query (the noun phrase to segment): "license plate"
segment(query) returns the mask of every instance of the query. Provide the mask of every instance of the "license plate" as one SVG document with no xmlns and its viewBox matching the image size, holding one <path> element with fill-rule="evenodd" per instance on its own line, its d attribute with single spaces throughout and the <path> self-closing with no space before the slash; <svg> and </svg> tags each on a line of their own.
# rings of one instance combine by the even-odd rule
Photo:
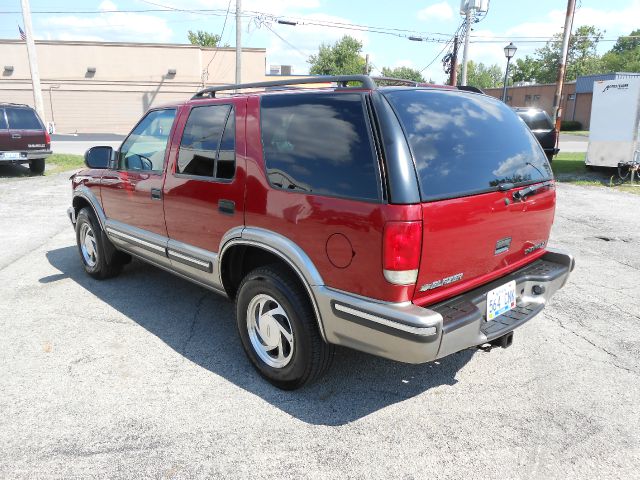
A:
<svg viewBox="0 0 640 480">
<path fill-rule="evenodd" d="M 1 154 L 0 154 L 3 159 L 7 160 L 11 160 L 20 159 L 20 152 L 6 152 Z"/>
<path fill-rule="evenodd" d="M 503 285 L 488 292 L 487 297 L 487 313 L 486 320 L 490 321 L 514 308 L 516 305 L 516 284 L 515 280 Z"/>
</svg>

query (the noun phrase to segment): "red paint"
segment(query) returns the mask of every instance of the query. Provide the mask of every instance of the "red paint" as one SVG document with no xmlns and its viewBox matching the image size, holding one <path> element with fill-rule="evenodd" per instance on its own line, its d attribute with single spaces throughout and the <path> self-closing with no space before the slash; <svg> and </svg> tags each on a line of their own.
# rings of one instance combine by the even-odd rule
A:
<svg viewBox="0 0 640 480">
<path fill-rule="evenodd" d="M 219 252 L 221 236 L 230 229 L 244 224 L 269 230 L 285 236 L 303 249 L 318 270 L 327 286 L 359 295 L 392 302 L 412 301 L 422 306 L 445 299 L 500 277 L 534 260 L 544 253 L 544 249 L 525 255 L 524 248 L 548 239 L 555 208 L 555 189 L 538 192 L 522 202 L 512 202 L 512 192 L 498 192 L 414 205 L 392 205 L 329 197 L 275 189 L 270 186 L 266 176 L 260 132 L 259 95 L 250 95 L 217 99 L 200 99 L 176 106 L 178 112 L 167 150 L 165 176 L 140 172 L 85 171 L 74 179 L 74 185 L 82 178 L 95 185 L 102 179 L 102 200 L 106 216 L 214 252 Z M 222 182 L 177 176 L 174 171 L 179 144 L 189 111 L 194 105 L 233 103 L 236 113 L 236 175 L 232 181 Z M 415 222 L 403 238 L 413 238 L 410 243 L 386 258 L 383 254 L 384 229 L 397 224 L 389 222 Z M 418 285 L 402 286 L 390 284 L 383 276 L 384 258 L 397 266 L 419 268 Z M 459 273 L 464 274 L 461 281 L 425 292 L 418 292 L 421 286 Z M 235 215 L 224 215 L 217 210 L 220 199 L 233 200 L 236 210 Z M 512 237 L 510 250 L 498 255 L 494 254 L 496 242 L 506 237 Z M 163 201 L 151 200 L 150 188 L 163 188 Z"/>
<path fill-rule="evenodd" d="M 180 109 L 169 153 L 167 173 L 163 189 L 164 209 L 168 236 L 172 239 L 214 252 L 219 252 L 221 237 L 233 227 L 241 226 L 243 222 L 246 170 L 244 153 L 246 149 L 244 121 L 246 114 L 246 97 L 226 98 L 206 102 L 206 104 L 233 104 L 236 116 L 236 173 L 233 179 L 228 181 L 189 177 L 176 175 L 176 165 L 180 141 L 191 107 L 196 105 L 187 104 Z M 231 215 L 222 213 L 218 210 L 218 202 L 223 199 L 233 201 L 235 205 L 235 213 Z"/>
<path fill-rule="evenodd" d="M 346 236 L 340 233 L 333 233 L 328 239 L 326 245 L 326 250 L 327 256 L 332 265 L 338 268 L 346 268 L 351 264 L 354 253 L 352 245 Z"/>
<path fill-rule="evenodd" d="M 555 205 L 555 189 L 548 189 L 529 197 L 523 202 L 512 201 L 512 192 L 496 192 L 423 204 L 423 242 L 421 263 L 414 303 L 424 305 L 442 300 L 500 277 L 531 261 L 541 254 L 544 250 L 525 255 L 524 249 L 535 243 L 547 241 L 553 220 Z M 420 286 L 463 272 L 463 280 L 425 292 L 419 292 Z M 511 236 L 511 245 L 507 252 L 495 255 L 496 241 Z"/>
</svg>

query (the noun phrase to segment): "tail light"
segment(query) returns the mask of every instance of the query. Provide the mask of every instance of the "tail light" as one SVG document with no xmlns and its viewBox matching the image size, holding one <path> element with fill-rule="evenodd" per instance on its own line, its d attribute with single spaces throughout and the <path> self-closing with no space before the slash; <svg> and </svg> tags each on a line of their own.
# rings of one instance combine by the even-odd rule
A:
<svg viewBox="0 0 640 480">
<path fill-rule="evenodd" d="M 49 133 L 45 128 L 45 142 L 46 146 L 49 146 L 51 142 L 51 138 Z"/>
<path fill-rule="evenodd" d="M 386 280 L 393 284 L 402 285 L 415 284 L 417 278 L 421 251 L 422 233 L 422 221 L 409 221 L 405 222 L 395 221 L 385 223 L 383 238 L 383 272 Z"/>
</svg>

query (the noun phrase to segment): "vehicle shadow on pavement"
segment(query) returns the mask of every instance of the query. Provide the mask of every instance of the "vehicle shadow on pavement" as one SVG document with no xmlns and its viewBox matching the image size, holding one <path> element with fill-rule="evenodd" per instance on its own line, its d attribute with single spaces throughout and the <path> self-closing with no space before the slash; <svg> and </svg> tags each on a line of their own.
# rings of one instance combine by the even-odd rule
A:
<svg viewBox="0 0 640 480">
<path fill-rule="evenodd" d="M 413 365 L 398 363 L 344 348 L 338 348 L 332 367 L 322 379 L 311 385 L 294 392 L 280 391 L 259 376 L 246 358 L 236 331 L 234 304 L 225 298 L 162 270 L 135 260 L 116 279 L 97 281 L 83 271 L 75 245 L 50 251 L 46 255 L 50 264 L 61 272 L 40 279 L 40 283 L 49 283 L 69 278 L 110 306 L 140 325 L 189 360 L 240 387 L 256 395 L 285 412 L 307 423 L 319 425 L 343 425 L 437 387 L 456 384 L 456 373 L 473 357 L 475 350 L 466 350 L 429 364 Z"/>
<path fill-rule="evenodd" d="M 36 174 L 31 172 L 27 165 L 17 164 L 8 164 L 6 165 L 0 165 L 0 178 L 13 178 L 22 177 L 43 176 L 40 173 Z"/>
</svg>

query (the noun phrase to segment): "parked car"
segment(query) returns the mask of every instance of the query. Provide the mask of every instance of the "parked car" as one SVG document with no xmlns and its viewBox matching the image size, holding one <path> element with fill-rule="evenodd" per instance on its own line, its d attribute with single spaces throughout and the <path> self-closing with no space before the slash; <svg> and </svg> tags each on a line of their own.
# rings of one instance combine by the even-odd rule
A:
<svg viewBox="0 0 640 480">
<path fill-rule="evenodd" d="M 50 136 L 35 110 L 27 105 L 7 103 L 0 103 L 0 164 L 28 163 L 30 170 L 34 173 L 43 173 L 45 169 L 45 159 L 52 153 L 50 149 Z"/>
<path fill-rule="evenodd" d="M 560 151 L 556 148 L 558 135 L 552 120 L 546 111 L 539 108 L 521 107 L 515 107 L 514 109 L 517 113 L 532 131 L 542 147 L 549 161 L 552 161 L 554 156 Z"/>
<path fill-rule="evenodd" d="M 88 168 L 72 176 L 73 200 L 68 212 L 75 229 L 80 260 L 88 274 L 99 279 L 114 277 L 133 256 L 235 300 L 237 329 L 245 352 L 259 373 L 279 388 L 295 389 L 320 376 L 330 364 L 337 344 L 402 362 L 425 363 L 480 344 L 510 346 L 514 329 L 540 313 L 555 292 L 564 285 L 574 264 L 572 256 L 547 246 L 555 205 L 555 186 L 551 169 L 535 138 L 509 107 L 488 96 L 447 87 L 379 87 L 369 76 L 353 75 L 207 88 L 184 102 L 153 108 L 142 118 L 115 153 L 110 147 L 94 147 L 85 154 Z M 282 90 L 289 84 L 336 82 L 329 88 Z M 233 90 L 244 92 L 229 96 L 218 96 Z M 255 91 L 278 86 L 281 90 Z"/>
</svg>

